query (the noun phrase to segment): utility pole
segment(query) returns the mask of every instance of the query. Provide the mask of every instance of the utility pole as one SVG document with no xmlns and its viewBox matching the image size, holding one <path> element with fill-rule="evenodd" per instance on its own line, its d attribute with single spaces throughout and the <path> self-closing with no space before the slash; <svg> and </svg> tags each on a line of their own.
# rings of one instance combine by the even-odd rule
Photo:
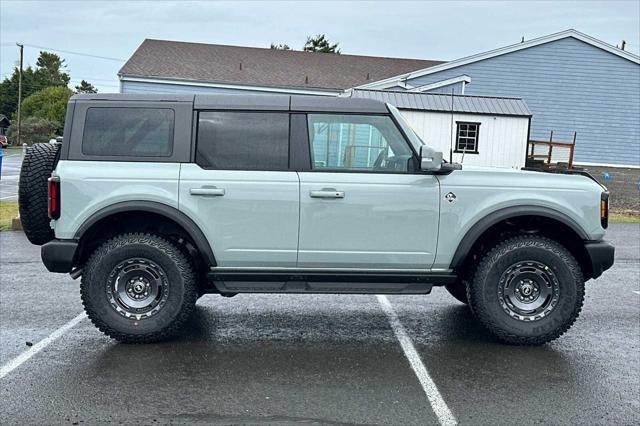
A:
<svg viewBox="0 0 640 426">
<path fill-rule="evenodd" d="M 23 63 L 23 48 L 24 48 L 23 44 L 16 43 L 16 45 L 20 47 L 20 56 L 19 79 L 18 95 L 17 118 L 17 146 L 21 146 L 21 111 L 22 85 Z"/>
</svg>

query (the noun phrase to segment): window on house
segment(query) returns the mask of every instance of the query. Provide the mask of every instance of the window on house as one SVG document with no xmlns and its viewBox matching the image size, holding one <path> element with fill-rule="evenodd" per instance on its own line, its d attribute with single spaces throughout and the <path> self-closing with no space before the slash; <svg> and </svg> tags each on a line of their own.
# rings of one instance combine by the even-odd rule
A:
<svg viewBox="0 0 640 426">
<path fill-rule="evenodd" d="M 457 122 L 457 131 L 456 146 L 455 153 L 467 153 L 478 154 L 478 140 L 480 123 L 466 122 Z"/>
<path fill-rule="evenodd" d="M 385 116 L 323 114 L 308 114 L 308 121 L 309 136 L 311 144 L 312 170 L 356 171 L 371 172 L 408 172 L 413 153 L 390 117 Z"/>
</svg>

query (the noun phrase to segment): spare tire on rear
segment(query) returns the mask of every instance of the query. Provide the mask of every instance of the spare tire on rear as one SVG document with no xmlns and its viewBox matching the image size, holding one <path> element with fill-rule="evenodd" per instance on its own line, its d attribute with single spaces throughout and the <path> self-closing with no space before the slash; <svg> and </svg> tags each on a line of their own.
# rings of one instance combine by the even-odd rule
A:
<svg viewBox="0 0 640 426">
<path fill-rule="evenodd" d="M 56 144 L 40 143 L 28 148 L 23 160 L 19 180 L 19 189 L 18 193 L 20 220 L 26 236 L 31 243 L 37 245 L 42 245 L 54 239 L 54 232 L 50 226 L 50 219 L 48 215 L 48 180 L 59 159 L 60 145 Z"/>
</svg>

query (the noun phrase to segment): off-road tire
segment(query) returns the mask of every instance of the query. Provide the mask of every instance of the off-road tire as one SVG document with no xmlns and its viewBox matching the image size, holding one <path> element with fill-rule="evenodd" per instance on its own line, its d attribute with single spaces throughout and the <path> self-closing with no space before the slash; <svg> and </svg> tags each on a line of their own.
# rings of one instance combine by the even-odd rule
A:
<svg viewBox="0 0 640 426">
<path fill-rule="evenodd" d="M 19 180 L 19 189 L 18 193 L 20 220 L 27 239 L 33 244 L 42 245 L 54 239 L 54 232 L 50 226 L 50 219 L 48 215 L 48 186 L 47 182 L 59 159 L 60 151 L 60 144 L 40 143 L 28 148 L 23 160 Z"/>
<path fill-rule="evenodd" d="M 472 281 L 468 286 L 467 295 L 472 312 L 482 325 L 503 342 L 518 345 L 539 345 L 552 341 L 566 332 L 573 324 L 579 315 L 583 304 L 585 290 L 583 274 L 575 258 L 564 246 L 546 237 L 530 235 L 523 235 L 510 238 L 496 245 L 483 256 L 479 262 Z M 548 266 L 557 279 L 558 287 L 558 299 L 551 312 L 539 319 L 526 321 L 512 317 L 500 304 L 498 287 L 502 275 L 512 265 L 523 261 L 535 261 Z"/>
<path fill-rule="evenodd" d="M 457 280 L 456 282 L 445 285 L 445 288 L 449 294 L 462 303 L 468 305 L 467 290 L 467 284 L 465 280 Z"/>
<path fill-rule="evenodd" d="M 107 336 L 124 343 L 148 343 L 166 340 L 176 335 L 188 320 L 193 312 L 198 295 L 196 276 L 193 266 L 183 252 L 176 245 L 161 237 L 148 234 L 136 233 L 117 236 L 105 242 L 95 250 L 85 265 L 80 288 L 82 301 L 88 316 L 95 326 Z M 106 290 L 115 267 L 122 262 L 134 258 L 144 258 L 158 265 L 166 274 L 168 293 L 167 300 L 159 311 L 151 317 L 139 319 L 126 317 L 115 309 L 109 300 Z"/>
</svg>

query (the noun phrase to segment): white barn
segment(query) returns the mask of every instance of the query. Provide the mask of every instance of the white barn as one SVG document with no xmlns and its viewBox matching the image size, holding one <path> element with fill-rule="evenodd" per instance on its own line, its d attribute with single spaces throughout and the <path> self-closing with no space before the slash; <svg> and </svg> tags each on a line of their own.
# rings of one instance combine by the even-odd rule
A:
<svg viewBox="0 0 640 426">
<path fill-rule="evenodd" d="M 389 91 L 355 89 L 350 92 L 351 97 L 374 99 L 396 106 L 417 134 L 430 146 L 443 152 L 446 159 L 461 163 L 464 154 L 464 164 L 479 166 L 503 167 L 518 169 L 525 166 L 531 121 L 531 113 L 523 99 L 426 93 L 393 92 Z"/>
<path fill-rule="evenodd" d="M 389 103 L 397 107 L 411 126 L 426 143 L 443 152 L 446 159 L 461 163 L 464 154 L 464 164 L 518 169 L 525 166 L 531 119 L 531 113 L 523 99 L 511 98 L 425 93 L 397 92 L 374 90 L 355 89 L 349 92 L 351 97 L 374 99 Z"/>
</svg>

